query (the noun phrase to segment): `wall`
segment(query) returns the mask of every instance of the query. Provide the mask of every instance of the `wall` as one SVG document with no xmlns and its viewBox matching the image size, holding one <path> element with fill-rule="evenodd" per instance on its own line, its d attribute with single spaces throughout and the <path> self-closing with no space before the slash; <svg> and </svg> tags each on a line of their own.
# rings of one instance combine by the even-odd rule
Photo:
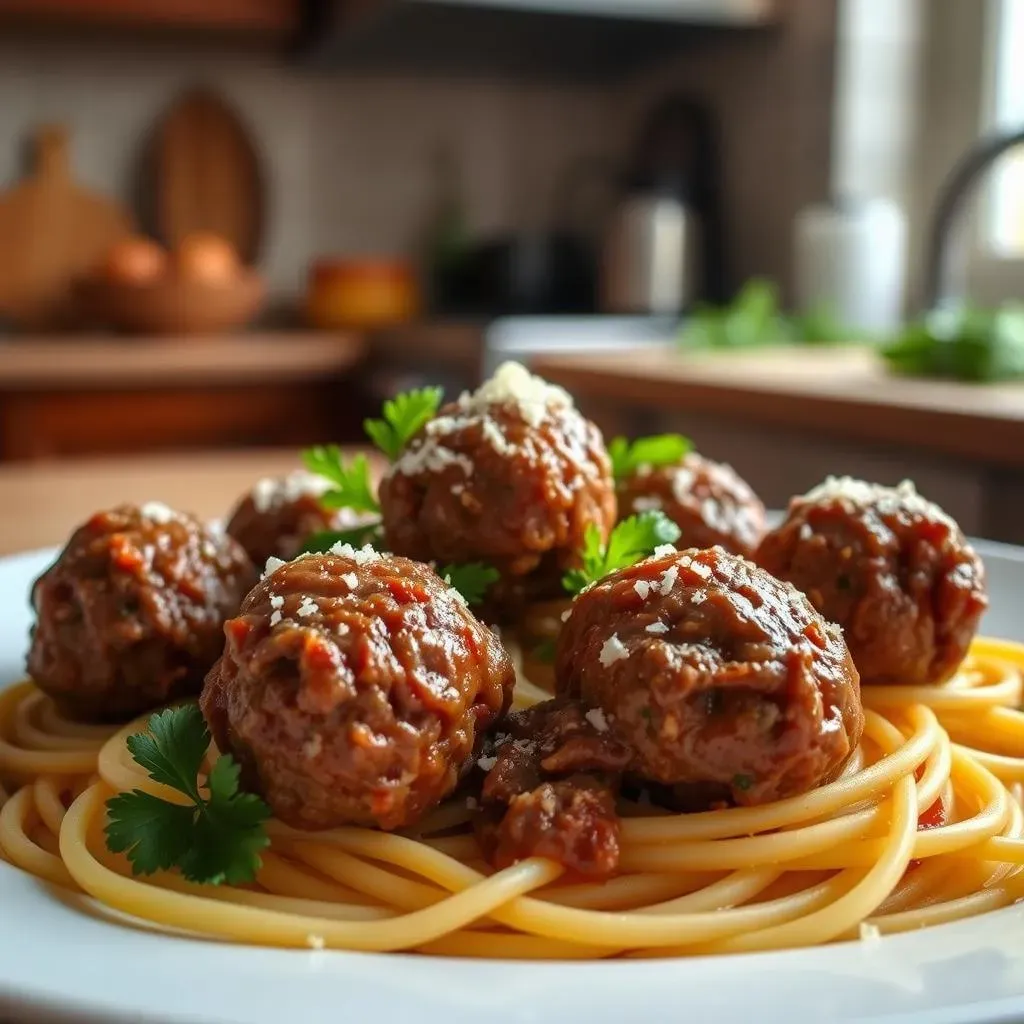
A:
<svg viewBox="0 0 1024 1024">
<path fill-rule="evenodd" d="M 829 190 L 836 19 L 836 0 L 776 0 L 783 19 L 775 30 L 708 40 L 705 45 L 682 56 L 671 65 L 636 81 L 616 101 L 615 121 L 620 138 L 629 140 L 639 117 L 653 98 L 669 90 L 684 91 L 706 99 L 720 122 L 727 209 L 726 232 L 736 281 L 758 274 L 775 278 L 789 293 L 792 282 L 792 225 L 795 214 L 805 204 L 825 198 Z"/>
<path fill-rule="evenodd" d="M 265 54 L 147 42 L 74 43 L 35 39 L 0 41 L 0 187 L 12 182 L 20 171 L 20 145 L 34 124 L 51 120 L 67 121 L 73 131 L 73 163 L 80 182 L 128 201 L 135 188 L 136 164 L 142 141 L 163 110 L 183 88 L 199 81 L 219 88 L 240 113 L 262 149 L 270 188 L 270 215 L 264 265 L 276 294 L 287 294 L 300 288 L 308 258 L 322 252 L 386 253 L 407 248 L 430 203 L 432 154 L 439 140 L 450 139 L 462 160 L 467 208 L 473 226 L 492 232 L 516 224 L 542 224 L 548 212 L 551 180 L 576 157 L 602 149 L 605 106 L 601 90 L 515 87 L 507 84 L 309 75 Z"/>
</svg>

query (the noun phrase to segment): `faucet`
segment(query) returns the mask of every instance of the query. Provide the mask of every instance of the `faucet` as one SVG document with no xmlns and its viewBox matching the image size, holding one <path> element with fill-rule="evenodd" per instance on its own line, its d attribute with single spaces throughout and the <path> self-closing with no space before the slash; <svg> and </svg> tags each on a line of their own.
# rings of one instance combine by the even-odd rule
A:
<svg viewBox="0 0 1024 1024">
<path fill-rule="evenodd" d="M 925 292 L 926 310 L 962 303 L 965 293 L 965 248 L 956 244 L 955 231 L 959 215 L 976 182 L 1003 153 L 1018 144 L 1024 143 L 1024 127 L 1007 133 L 994 134 L 982 140 L 960 160 L 942 186 L 931 227 L 927 253 L 928 262 Z"/>
</svg>

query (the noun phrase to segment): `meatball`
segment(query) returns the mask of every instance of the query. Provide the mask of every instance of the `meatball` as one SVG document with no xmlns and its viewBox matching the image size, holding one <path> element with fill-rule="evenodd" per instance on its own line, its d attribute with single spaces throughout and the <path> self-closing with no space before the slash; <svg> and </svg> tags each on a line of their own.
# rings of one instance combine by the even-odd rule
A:
<svg viewBox="0 0 1024 1024">
<path fill-rule="evenodd" d="M 225 624 L 226 650 L 208 676 L 200 703 L 217 746 L 236 755 L 248 785 L 264 795 L 277 818 L 300 829 L 322 829 L 349 824 L 395 829 L 411 824 L 450 793 L 471 762 L 477 738 L 508 709 L 515 678 L 511 660 L 492 632 L 473 617 L 461 599 L 424 564 L 338 544 L 329 554 L 304 556 L 272 569 L 246 598 L 237 617 Z"/>
<path fill-rule="evenodd" d="M 946 681 L 962 662 L 987 605 L 983 564 L 954 521 L 933 503 L 920 496 L 909 481 L 894 489 L 845 478 L 830 478 L 806 495 L 793 499 L 785 522 L 765 536 L 755 557 L 763 567 L 802 590 L 821 613 L 840 625 L 863 682 L 875 684 L 924 684 Z"/>
<path fill-rule="evenodd" d="M 36 616 L 28 659 L 28 672 L 70 717 L 91 721 L 121 721 L 178 698 L 199 693 L 205 675 L 223 650 L 223 622 L 236 611 L 257 577 L 248 557 L 238 543 L 189 516 L 155 502 L 99 512 L 76 530 L 54 563 L 36 580 L 31 595 Z"/>
<path fill-rule="evenodd" d="M 655 468 L 645 467 L 619 482 L 618 497 L 620 517 L 655 509 L 661 509 L 681 530 L 680 547 L 706 548 L 718 545 L 731 552 L 750 558 L 765 530 L 765 508 L 751 488 L 729 465 L 718 463 L 691 451 L 677 464 Z"/>
<path fill-rule="evenodd" d="M 300 470 L 280 479 L 266 478 L 259 480 L 248 494 L 243 497 L 230 516 L 226 532 L 241 544 L 256 566 L 263 567 L 270 556 L 289 561 L 297 555 L 308 538 L 319 532 L 346 530 L 357 526 L 366 520 L 348 508 L 332 509 L 324 506 L 320 499 L 331 484 L 323 478 Z"/>
<path fill-rule="evenodd" d="M 599 430 L 577 412 L 568 393 L 529 374 L 522 366 L 508 362 L 477 390 L 442 408 L 436 418 L 427 423 L 385 475 L 379 491 L 386 542 L 395 552 L 425 561 L 448 562 L 486 561 L 503 576 L 491 595 L 499 617 L 508 619 L 526 602 L 558 595 L 563 570 L 576 564 L 587 524 L 594 523 L 605 539 L 615 523 L 616 505 L 609 459 Z"/>
<path fill-rule="evenodd" d="M 497 735 L 487 741 L 486 755 L 477 762 L 486 771 L 475 829 L 486 857 L 498 869 L 532 856 L 547 857 L 584 876 L 607 877 L 618 868 L 620 831 L 615 799 L 621 773 L 633 759 L 630 749 L 610 735 L 603 713 L 571 700 L 557 698 L 510 715 Z"/>
<path fill-rule="evenodd" d="M 557 644 L 556 669 L 559 691 L 602 709 L 613 735 L 635 751 L 630 771 L 644 779 L 675 787 L 690 787 L 704 794 L 709 804 L 723 799 L 750 806 L 802 793 L 836 777 L 858 743 L 864 726 L 858 675 L 838 628 L 825 622 L 802 594 L 741 557 L 716 548 L 661 554 L 609 576 L 577 598 Z"/>
</svg>

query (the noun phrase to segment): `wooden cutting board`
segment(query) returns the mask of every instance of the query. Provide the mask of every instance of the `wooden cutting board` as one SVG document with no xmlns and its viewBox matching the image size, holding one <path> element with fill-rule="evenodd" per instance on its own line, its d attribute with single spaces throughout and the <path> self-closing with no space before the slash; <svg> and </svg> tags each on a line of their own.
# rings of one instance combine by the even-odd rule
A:
<svg viewBox="0 0 1024 1024">
<path fill-rule="evenodd" d="M 264 228 L 264 188 L 258 152 L 239 118 L 215 93 L 196 88 L 180 98 L 165 115 L 156 133 L 150 164 L 154 178 L 154 214 L 156 234 L 171 247 L 193 232 L 214 232 L 233 244 L 244 261 L 251 264 L 258 256 Z"/>
<path fill-rule="evenodd" d="M 22 183 L 0 196 L 0 317 L 32 331 L 68 327 L 74 320 L 73 293 L 75 280 L 92 272 L 104 258 L 113 243 L 133 232 L 129 215 L 114 202 L 77 186 L 71 178 L 68 133 L 62 126 L 43 126 L 36 131 L 35 167 Z"/>
</svg>

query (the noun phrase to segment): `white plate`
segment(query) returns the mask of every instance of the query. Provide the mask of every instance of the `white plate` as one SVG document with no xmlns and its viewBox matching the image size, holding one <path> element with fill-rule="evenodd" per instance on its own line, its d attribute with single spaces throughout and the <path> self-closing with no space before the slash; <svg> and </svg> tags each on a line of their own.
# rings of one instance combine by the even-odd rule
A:
<svg viewBox="0 0 1024 1024">
<path fill-rule="evenodd" d="M 288 1024 L 394 1022 L 425 1024 L 523 1024 L 549 1021 L 564 1024 L 620 1024 L 635 1020 L 778 1022 L 870 1020 L 925 1024 L 1024 1020 L 1024 904 L 970 920 L 870 943 L 856 942 L 806 950 L 669 961 L 578 964 L 457 961 L 412 956 L 264 949 L 169 937 L 108 922 L 81 911 L 52 888 L 0 862 L 0 1012 L 30 1020 L 62 1020 Z M 48 561 L 46 552 L 0 560 L 0 687 L 20 677 L 29 619 L 27 586 Z M 988 634 L 1024 640 L 1020 603 L 1024 590 L 1024 550 L 982 544 L 994 604 L 984 626 Z"/>
</svg>

